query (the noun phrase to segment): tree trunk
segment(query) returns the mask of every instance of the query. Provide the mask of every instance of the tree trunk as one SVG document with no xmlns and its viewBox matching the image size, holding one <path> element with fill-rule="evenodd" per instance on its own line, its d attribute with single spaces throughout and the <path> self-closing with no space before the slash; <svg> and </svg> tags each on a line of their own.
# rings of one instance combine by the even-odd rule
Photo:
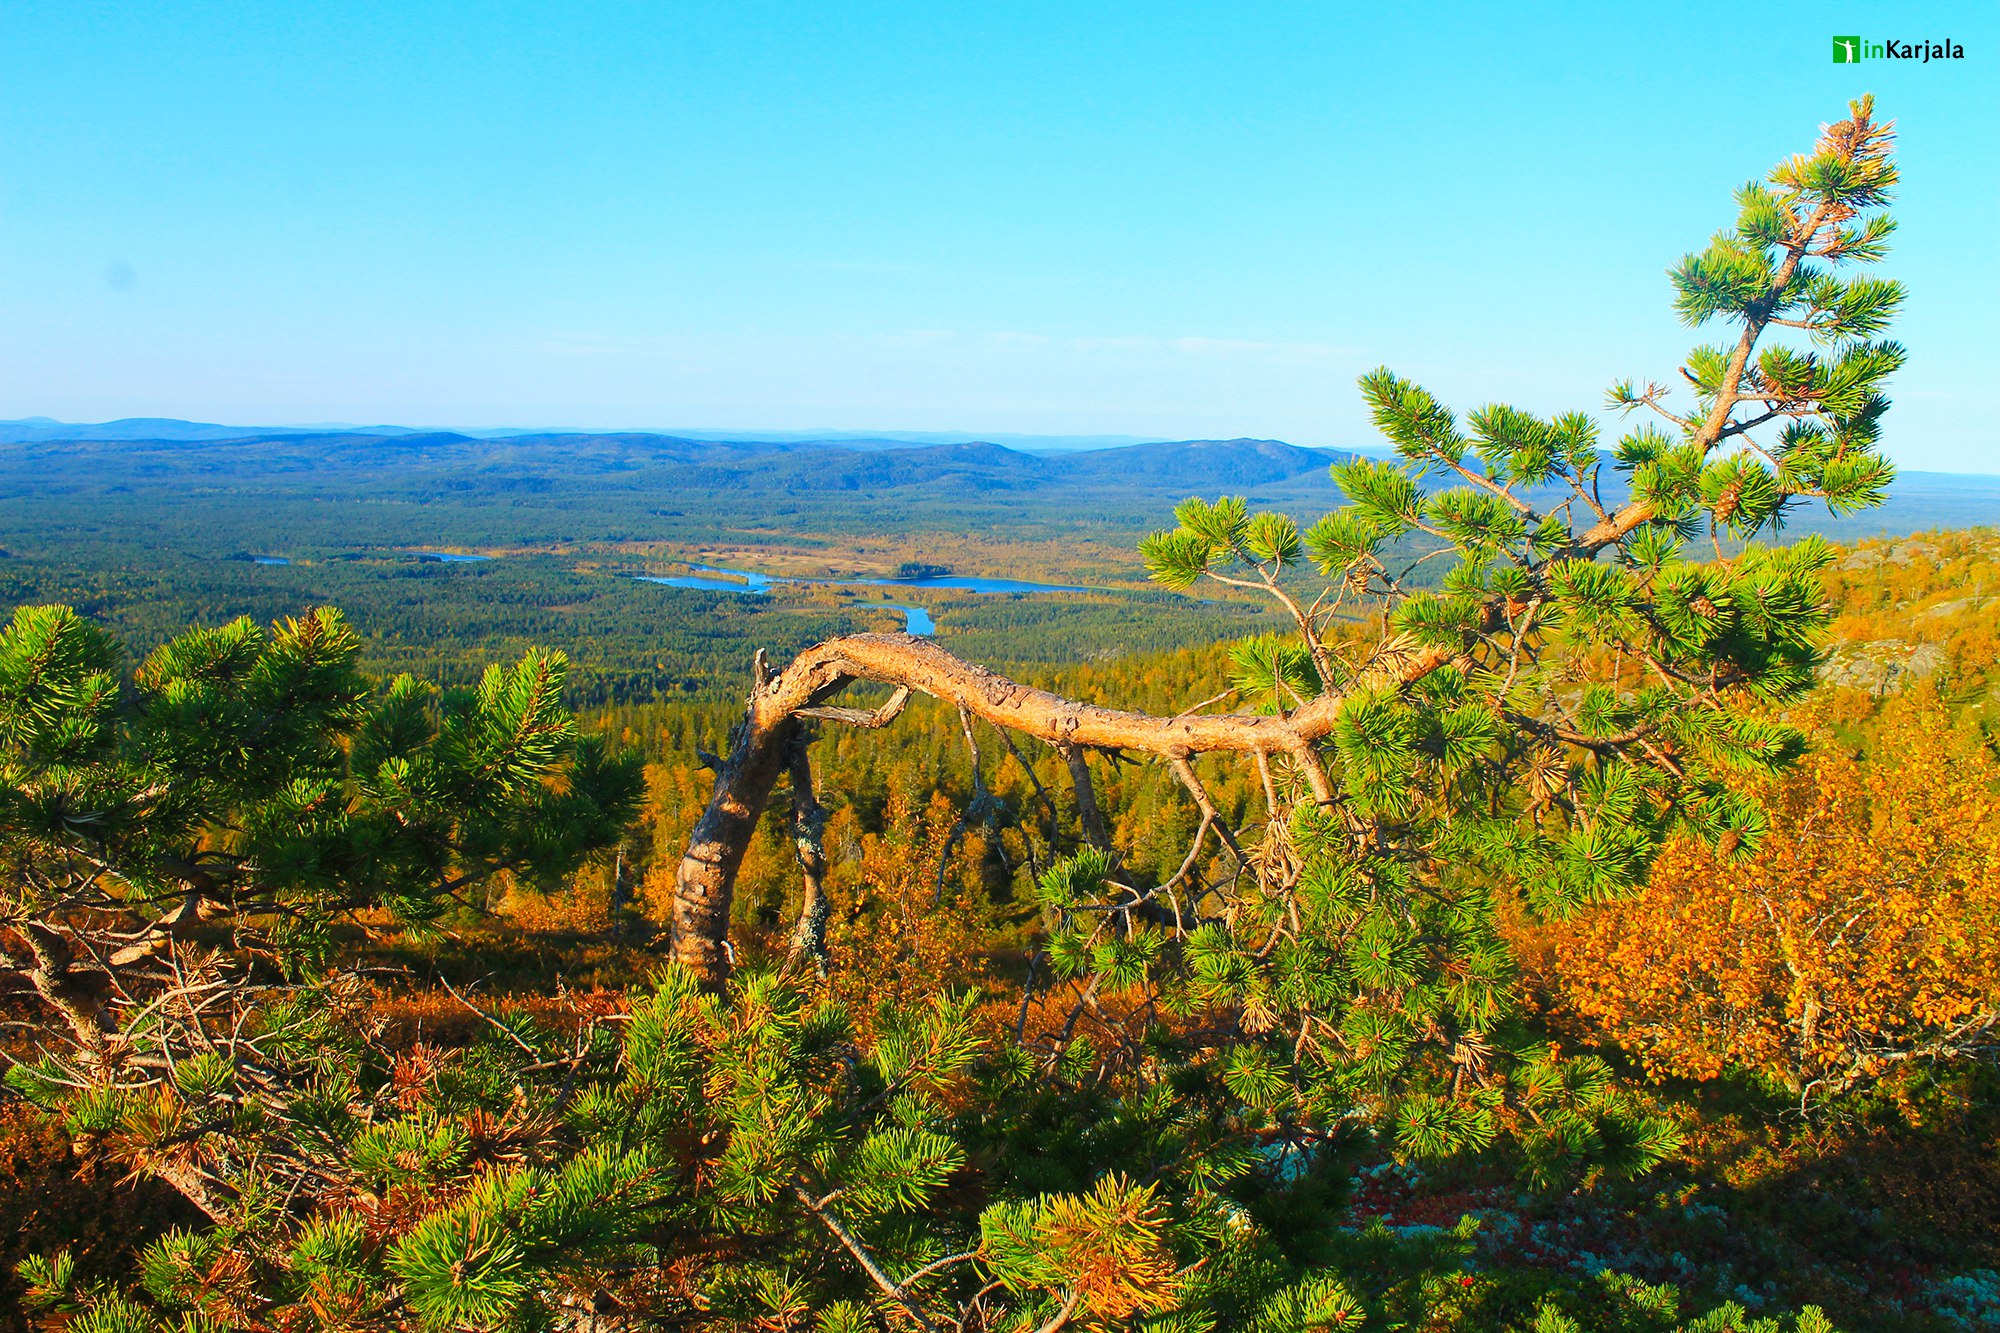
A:
<svg viewBox="0 0 2000 1333">
<path fill-rule="evenodd" d="M 754 696 L 744 722 L 739 725 L 731 752 L 718 775 L 711 800 L 694 828 L 677 872 L 671 919 L 671 954 L 709 985 L 719 986 L 726 981 L 733 963 L 727 939 L 735 878 L 779 771 L 785 768 L 795 726 L 789 712 L 765 709 Z"/>
</svg>

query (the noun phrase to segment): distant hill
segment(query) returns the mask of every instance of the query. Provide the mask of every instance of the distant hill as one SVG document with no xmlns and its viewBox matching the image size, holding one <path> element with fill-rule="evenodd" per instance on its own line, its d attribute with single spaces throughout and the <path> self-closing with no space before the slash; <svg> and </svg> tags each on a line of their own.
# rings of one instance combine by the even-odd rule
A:
<svg viewBox="0 0 2000 1333">
<path fill-rule="evenodd" d="M 1158 438 L 1122 435 L 1074 435 L 974 434 L 962 432 L 754 431 L 670 429 L 601 430 L 515 427 L 481 428 L 454 427 L 448 433 L 481 439 L 570 436 L 627 437 L 643 436 L 722 443 L 799 447 L 816 445 L 866 451 L 938 444 L 993 443 L 1025 452 L 1052 453 L 1103 449 L 1158 442 Z M 131 418 L 102 423 L 73 423 L 38 416 L 0 422 L 0 443 L 51 441 L 175 440 L 210 441 L 320 435 L 389 435 L 440 434 L 439 428 L 390 425 L 358 426 L 345 423 L 314 423 L 287 425 L 229 425 L 164 418 Z"/>
<path fill-rule="evenodd" d="M 1886 502 L 1881 507 L 1838 520 L 1825 519 L 1824 514 L 1798 526 L 1811 531 L 1823 531 L 1843 541 L 1876 536 L 1900 536 L 1925 530 L 2000 526 L 2000 476 L 1901 471 L 1890 488 Z"/>
<path fill-rule="evenodd" d="M 165 418 L 128 418 L 102 423 L 67 423 L 40 416 L 0 422 L 0 444 L 45 441 L 212 441 L 249 437 L 320 434 L 327 432 L 327 427 L 242 427 Z M 395 426 L 341 426 L 338 433 L 353 435 L 396 435 L 415 433 L 408 428 Z"/>
<path fill-rule="evenodd" d="M 1254 439 L 1143 443 L 1086 451 L 1032 453 L 985 441 L 912 445 L 880 440 L 868 449 L 814 440 L 697 439 L 646 433 L 477 436 L 441 431 L 310 432 L 297 429 L 215 436 L 202 432 L 229 429 L 179 421 L 176 434 L 112 433 L 139 428 L 136 420 L 80 429 L 105 432 L 85 438 L 18 430 L 19 439 L 0 440 L 0 478 L 84 487 L 187 473 L 254 487 L 258 479 L 312 472 L 325 481 L 352 471 L 365 471 L 371 484 L 460 471 L 489 483 L 505 477 L 579 479 L 590 475 L 655 473 L 658 484 L 679 489 L 722 488 L 788 494 L 936 487 L 989 491 L 1085 489 L 1168 494 L 1184 490 L 1258 486 L 1324 472 L 1330 462 L 1352 455 Z"/>
<path fill-rule="evenodd" d="M 593 548 L 602 554 L 637 544 L 816 545 L 891 539 L 908 542 L 907 558 L 954 566 L 964 542 L 1061 542 L 1129 578 L 1140 575 L 1135 543 L 1145 531 L 1172 523 L 1172 508 L 1189 494 L 1248 494 L 1260 508 L 1283 508 L 1309 519 L 1341 502 L 1327 465 L 1343 455 L 1266 440 L 1180 441 L 1058 453 L 1032 453 L 986 441 L 862 448 L 811 441 L 698 439 L 648 433 L 519 435 L 482 438 L 446 431 L 397 434 L 291 432 L 215 439 L 31 440 L 0 444 L 0 547 L 29 558 L 75 558 L 95 567 L 146 563 L 146 554 L 113 557 L 109 543 L 177 547 L 203 559 L 250 552 L 310 561 L 384 550 Z"/>
<path fill-rule="evenodd" d="M 224 498 L 243 515 L 261 512 L 274 529 L 264 542 L 338 539 L 324 526 L 337 516 L 358 537 L 356 503 L 369 506 L 367 527 L 378 540 L 417 542 L 450 536 L 462 544 L 703 540 L 722 530 L 778 532 L 1036 532 L 1045 538 L 1080 524 L 1137 532 L 1171 522 L 1172 505 L 1188 495 L 1248 494 L 1257 505 L 1286 509 L 1305 522 L 1344 502 L 1327 469 L 1355 454 L 1264 439 L 1156 441 L 1044 452 L 973 439 L 914 444 L 890 438 L 712 438 L 649 432 L 476 433 L 383 426 L 363 429 L 249 428 L 144 417 L 84 426 L 32 418 L 0 424 L 0 499 L 81 503 L 84 519 L 110 512 L 90 497 L 145 497 L 160 520 L 194 502 L 185 522 Z M 1821 532 L 1842 540 L 2000 522 L 2000 478 L 1912 472 L 1901 475 L 1883 507 L 1838 520 L 1802 505 L 1787 533 Z M 0 542 L 27 538 L 40 524 L 0 525 Z M 1602 487 L 1607 502 L 1623 494 L 1623 477 L 1607 470 Z"/>
<path fill-rule="evenodd" d="M 1115 479 L 1144 479 L 1187 487 L 1212 486 L 1225 477 L 1229 485 L 1253 487 L 1325 470 L 1332 462 L 1350 460 L 1354 455 L 1339 451 L 1303 448 L 1279 441 L 1241 438 L 1230 440 L 1200 440 L 1139 444 L 1063 455 L 1049 460 L 1059 473 L 1072 478 Z"/>
</svg>

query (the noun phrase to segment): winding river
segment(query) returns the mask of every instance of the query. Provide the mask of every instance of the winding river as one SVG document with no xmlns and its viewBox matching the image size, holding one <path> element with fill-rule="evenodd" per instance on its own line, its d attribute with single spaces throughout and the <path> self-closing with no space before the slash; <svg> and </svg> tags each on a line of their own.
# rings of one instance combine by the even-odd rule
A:
<svg viewBox="0 0 2000 1333">
<path fill-rule="evenodd" d="M 637 580 L 680 588 L 732 593 L 749 596 L 764 595 L 773 585 L 787 583 L 817 586 L 927 589 L 1016 594 L 1099 591 L 1079 585 L 1060 585 L 1021 580 L 951 575 L 938 575 L 904 579 L 872 578 L 812 579 L 771 576 L 747 570 L 691 564 L 694 574 L 674 576 L 634 575 Z M 904 614 L 907 633 L 929 636 L 935 632 L 935 621 L 923 607 L 883 602 L 858 604 L 897 610 Z"/>
<path fill-rule="evenodd" d="M 1104 591 L 1080 585 L 1054 584 L 1023 580 L 942 574 L 904 579 L 881 578 L 811 579 L 765 575 L 754 571 L 684 562 L 695 572 L 685 575 L 631 575 L 635 580 L 677 588 L 760 596 L 779 583 L 848 588 L 929 589 L 969 592 L 976 594 L 1025 594 Z M 924 636 L 935 634 L 936 624 L 929 611 L 921 606 L 883 601 L 864 601 L 854 605 L 902 612 L 907 633 Z M 493 556 L 432 550 L 408 551 L 422 560 L 452 563 L 488 561 Z M 292 562 L 285 556 L 259 554 L 247 557 L 257 565 L 286 566 Z"/>
</svg>

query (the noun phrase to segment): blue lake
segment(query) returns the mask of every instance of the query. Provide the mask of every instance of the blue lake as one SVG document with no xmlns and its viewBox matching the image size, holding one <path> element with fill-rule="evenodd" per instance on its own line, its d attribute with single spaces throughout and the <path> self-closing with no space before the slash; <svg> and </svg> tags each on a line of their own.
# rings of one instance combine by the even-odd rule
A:
<svg viewBox="0 0 2000 1333">
<path fill-rule="evenodd" d="M 259 555 L 252 555 L 251 560 L 253 564 L 268 566 L 287 566 L 291 563 L 288 558 L 279 556 Z"/>
<path fill-rule="evenodd" d="M 934 634 L 936 628 L 934 620 L 926 609 L 918 606 L 889 603 L 874 603 L 856 602 L 856 607 L 873 607 L 898 611 L 904 614 L 906 632 L 917 636 L 929 636 Z"/>
<path fill-rule="evenodd" d="M 798 579 L 768 576 L 753 571 L 689 564 L 695 574 L 672 576 L 634 575 L 638 580 L 672 587 L 749 595 L 763 595 L 772 586 L 783 582 L 816 586 L 930 589 L 993 593 L 1023 594 L 1099 591 L 1078 585 L 1059 585 L 1020 580 L 944 575 L 907 579 L 865 578 L 843 579 Z M 907 632 L 921 636 L 935 633 L 935 621 L 924 608 L 890 603 L 860 603 L 887 607 L 904 612 Z"/>
<path fill-rule="evenodd" d="M 775 583 L 795 583 L 819 586 L 857 586 L 970 591 L 976 593 L 1007 593 L 1020 594 L 1103 591 L 1079 585 L 1062 585 L 1020 580 L 950 575 L 943 575 L 904 579 L 877 578 L 817 579 L 770 576 L 746 570 L 689 563 L 689 567 L 698 571 L 694 576 L 652 577 L 647 580 L 671 585 L 735 591 L 762 591 Z"/>
<path fill-rule="evenodd" d="M 1076 585 L 1060 585 L 1026 581 L 964 576 L 934 576 L 914 579 L 857 579 L 826 582 L 867 586 L 970 591 L 976 593 L 1011 593 L 1024 594 L 1062 592 L 1090 592 L 1102 590 Z"/>
<path fill-rule="evenodd" d="M 787 581 L 745 571 L 716 570 L 703 566 L 693 566 L 697 569 L 706 570 L 706 574 L 671 576 L 633 575 L 638 580 L 672 587 L 756 595 L 764 593 L 773 583 Z M 736 578 L 716 577 L 724 574 L 741 576 Z"/>
<path fill-rule="evenodd" d="M 445 562 L 467 562 L 486 561 L 494 558 L 489 556 L 477 554 L 467 554 L 433 551 L 420 551 L 414 553 L 424 559 Z"/>
</svg>

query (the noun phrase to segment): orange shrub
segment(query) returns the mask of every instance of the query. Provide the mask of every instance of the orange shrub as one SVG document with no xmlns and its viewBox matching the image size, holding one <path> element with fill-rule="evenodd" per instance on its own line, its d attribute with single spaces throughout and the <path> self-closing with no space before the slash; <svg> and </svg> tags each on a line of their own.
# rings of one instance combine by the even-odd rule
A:
<svg viewBox="0 0 2000 1333">
<path fill-rule="evenodd" d="M 30 1255 L 68 1248 L 86 1279 L 128 1274 L 138 1249 L 170 1228 L 198 1223 L 201 1214 L 156 1180 L 120 1181 L 121 1171 L 75 1156 L 70 1139 L 56 1119 L 20 1102 L 0 1102 L 0 1333 L 24 1333 L 36 1326 L 20 1303 L 22 1287 L 15 1265 Z"/>
<path fill-rule="evenodd" d="M 1993 1033 L 2000 992 L 2000 765 L 1975 739 L 1955 732 L 1934 695 L 1890 704 L 1867 757 L 1823 745 L 1766 795 L 1773 826 L 1755 856 L 1736 865 L 1688 841 L 1666 848 L 1640 897 L 1527 931 L 1524 954 L 1559 1014 L 1594 1037 L 1624 1046 L 1656 1076 L 1714 1077 L 1727 1065 L 1755 1067 L 1805 1095 L 1843 1090 L 1906 1058 L 1974 1050 Z"/>
<path fill-rule="evenodd" d="M 934 792 L 922 806 L 898 793 L 891 796 L 881 834 L 859 832 L 850 810 L 842 809 L 828 822 L 827 845 L 833 868 L 827 881 L 832 910 L 828 931 L 830 995 L 848 1005 L 865 1030 L 874 1011 L 881 1006 L 908 1007 L 923 1003 L 944 987 L 979 985 L 989 972 L 985 951 L 995 916 L 980 874 L 989 849 L 989 833 L 978 827 L 962 830 L 955 844 L 951 835 L 961 813 L 945 795 Z"/>
</svg>

